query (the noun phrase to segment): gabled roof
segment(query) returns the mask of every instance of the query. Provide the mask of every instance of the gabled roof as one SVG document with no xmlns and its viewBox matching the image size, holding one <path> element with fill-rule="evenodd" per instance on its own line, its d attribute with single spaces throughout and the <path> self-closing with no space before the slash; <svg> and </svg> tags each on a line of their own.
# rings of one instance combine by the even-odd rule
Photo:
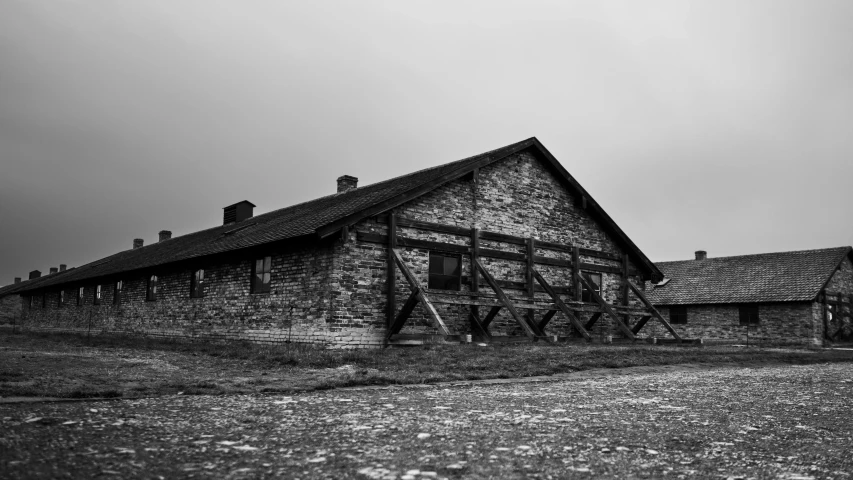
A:
<svg viewBox="0 0 853 480">
<path fill-rule="evenodd" d="M 422 170 L 381 182 L 334 194 L 253 217 L 247 220 L 176 237 L 140 248 L 124 251 L 77 268 L 61 277 L 33 284 L 23 283 L 6 293 L 17 293 L 67 283 L 114 275 L 130 271 L 301 237 L 325 238 L 338 233 L 341 228 L 351 226 L 363 219 L 384 212 L 492 163 L 529 148 L 552 167 L 557 177 L 573 192 L 586 200 L 587 211 L 597 218 L 648 276 L 661 274 L 652 263 L 536 138 L 532 138 L 457 161 Z"/>
<path fill-rule="evenodd" d="M 824 249 L 760 254 L 657 263 L 658 267 L 669 281 L 663 286 L 647 289 L 647 295 L 652 304 L 665 305 L 745 303 L 768 302 L 811 301 L 815 299 L 845 257 L 853 259 L 853 250 L 850 246 Z"/>
</svg>

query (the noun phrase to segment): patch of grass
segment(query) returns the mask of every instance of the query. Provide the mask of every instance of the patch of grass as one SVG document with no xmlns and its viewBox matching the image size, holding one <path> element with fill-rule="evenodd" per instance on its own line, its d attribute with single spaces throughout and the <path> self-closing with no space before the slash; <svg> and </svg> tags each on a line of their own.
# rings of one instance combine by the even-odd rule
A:
<svg viewBox="0 0 853 480">
<path fill-rule="evenodd" d="M 599 368 L 670 365 L 686 363 L 752 365 L 767 363 L 803 364 L 853 361 L 853 353 L 847 351 L 717 346 L 562 344 L 499 344 L 482 347 L 474 345 L 429 345 L 416 347 L 362 350 L 332 350 L 305 344 L 262 345 L 245 342 L 216 343 L 179 341 L 147 337 L 103 336 L 90 337 L 56 334 L 0 334 L 0 361 L 5 367 L 0 373 L 0 395 L 17 395 L 73 396 L 114 391 L 125 396 L 169 394 L 208 394 L 294 391 L 298 390 L 363 385 L 413 384 L 484 379 L 542 376 Z"/>
</svg>

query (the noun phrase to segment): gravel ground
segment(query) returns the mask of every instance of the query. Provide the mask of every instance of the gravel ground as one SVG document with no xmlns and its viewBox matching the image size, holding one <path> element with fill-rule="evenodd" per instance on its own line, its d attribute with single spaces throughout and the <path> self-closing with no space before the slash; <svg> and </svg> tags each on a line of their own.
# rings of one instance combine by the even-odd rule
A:
<svg viewBox="0 0 853 480">
<path fill-rule="evenodd" d="M 853 470 L 853 395 L 853 365 L 839 363 L 802 366 L 666 370 L 628 375 L 603 376 L 587 375 L 551 383 L 514 383 L 460 387 L 403 387 L 325 391 L 289 396 L 172 396 L 134 400 L 0 405 L 0 478 L 88 478 L 102 476 L 154 478 L 562 478 L 826 478 L 849 479 Z"/>
</svg>

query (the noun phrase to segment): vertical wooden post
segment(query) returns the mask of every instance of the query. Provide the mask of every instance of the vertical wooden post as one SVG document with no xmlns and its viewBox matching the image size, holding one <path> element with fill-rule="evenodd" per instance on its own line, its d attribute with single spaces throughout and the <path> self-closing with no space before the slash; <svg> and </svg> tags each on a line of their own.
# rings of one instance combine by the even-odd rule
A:
<svg viewBox="0 0 853 480">
<path fill-rule="evenodd" d="M 572 251 L 572 273 L 573 271 L 572 279 L 573 293 L 575 301 L 581 301 L 582 297 L 581 292 L 581 285 L 579 279 L 580 273 L 579 246 L 573 246 Z"/>
<path fill-rule="evenodd" d="M 525 274 L 526 288 L 526 292 L 532 303 L 535 296 L 534 283 L 534 277 L 533 273 L 535 266 L 534 260 L 535 256 L 535 240 L 531 235 L 526 242 L 526 270 Z M 535 324 L 535 310 L 531 308 L 527 310 L 527 316 L 531 324 Z"/>
<path fill-rule="evenodd" d="M 387 294 L 387 307 L 386 326 L 390 328 L 395 318 L 396 306 L 396 268 L 394 250 L 397 245 L 397 220 L 394 210 L 389 213 L 388 227 L 387 278 L 388 291 Z"/>
<path fill-rule="evenodd" d="M 623 253 L 622 258 L 622 270 L 621 274 L 622 278 L 621 289 L 621 304 L 626 307 L 629 305 L 629 289 L 628 285 L 629 277 L 629 270 L 628 255 Z M 630 315 L 626 314 L 623 317 L 623 321 L 630 329 Z"/>
<path fill-rule="evenodd" d="M 480 249 L 479 234 L 479 228 L 475 227 L 471 229 L 471 249 L 470 262 L 471 266 L 470 273 L 470 292 L 479 293 L 479 272 L 477 266 L 477 262 L 479 258 Z M 479 306 L 475 305 L 471 305 L 470 310 L 473 317 L 479 318 Z M 473 319 L 471 327 L 473 333 L 475 327 Z M 475 171 L 475 180 L 476 181 L 477 170 Z"/>
</svg>

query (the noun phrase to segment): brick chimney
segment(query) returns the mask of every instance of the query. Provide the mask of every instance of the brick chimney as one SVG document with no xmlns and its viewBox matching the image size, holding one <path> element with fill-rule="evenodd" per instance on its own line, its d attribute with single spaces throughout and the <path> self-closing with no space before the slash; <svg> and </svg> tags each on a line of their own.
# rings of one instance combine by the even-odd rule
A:
<svg viewBox="0 0 853 480">
<path fill-rule="evenodd" d="M 59 267 L 59 271 L 62 272 L 66 271 L 67 267 L 67 265 L 65 264 L 60 264 Z"/>
<path fill-rule="evenodd" d="M 38 270 L 34 270 L 29 273 L 29 279 L 33 279 L 38 278 L 41 276 L 41 272 Z"/>
<path fill-rule="evenodd" d="M 161 230 L 159 233 L 159 242 L 162 242 L 171 238 L 172 232 L 167 230 Z"/>
<path fill-rule="evenodd" d="M 358 179 L 359 178 L 347 175 L 343 175 L 337 179 L 337 193 L 341 193 L 349 191 L 357 188 Z"/>
<path fill-rule="evenodd" d="M 58 272 L 58 268 L 56 267 L 51 267 L 49 272 L 50 274 L 54 274 Z"/>
<path fill-rule="evenodd" d="M 695 252 L 695 260 L 705 260 L 707 257 L 707 252 L 703 250 L 699 250 Z"/>
<path fill-rule="evenodd" d="M 21 283 L 21 277 L 14 277 L 14 283 L 17 284 Z"/>
<path fill-rule="evenodd" d="M 138 238 L 133 240 L 133 249 L 135 249 L 143 247 L 144 241 L 145 240 L 141 239 Z"/>
<path fill-rule="evenodd" d="M 253 217 L 253 208 L 257 206 L 248 201 L 245 200 L 223 208 L 224 211 L 223 216 L 223 225 L 240 222 Z"/>
</svg>

